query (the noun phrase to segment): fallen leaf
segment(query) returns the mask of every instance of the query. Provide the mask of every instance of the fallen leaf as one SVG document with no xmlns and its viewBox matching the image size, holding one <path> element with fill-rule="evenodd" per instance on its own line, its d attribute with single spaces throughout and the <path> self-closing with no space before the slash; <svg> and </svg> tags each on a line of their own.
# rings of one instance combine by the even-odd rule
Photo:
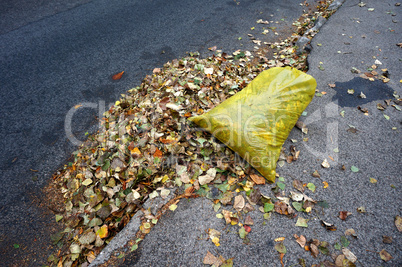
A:
<svg viewBox="0 0 402 267">
<path fill-rule="evenodd" d="M 112 76 L 113 81 L 114 80 L 118 80 L 121 79 L 123 74 L 124 74 L 124 71 L 121 72 L 116 74 Z"/>
<path fill-rule="evenodd" d="M 56 222 L 61 221 L 59 220 L 63 219 L 63 216 L 61 215 L 56 214 L 55 217 Z"/>
<path fill-rule="evenodd" d="M 302 207 L 303 209 L 302 204 L 303 203 L 296 202 L 292 202 L 292 206 L 294 207 L 296 211 L 302 211 Z"/>
<path fill-rule="evenodd" d="M 244 239 L 246 237 L 247 233 L 246 229 L 243 227 L 242 226 L 239 230 L 239 235 L 241 239 Z"/>
<path fill-rule="evenodd" d="M 362 207 L 357 208 L 357 212 L 361 213 L 365 213 L 366 211 L 365 207 L 364 206 L 360 206 Z"/>
<path fill-rule="evenodd" d="M 355 263 L 357 261 L 357 257 L 348 249 L 344 247 L 343 249 L 342 247 L 342 252 L 348 260 L 349 260 L 353 263 Z"/>
<path fill-rule="evenodd" d="M 222 210 L 222 213 L 226 222 L 226 224 L 232 223 L 231 222 L 232 212 L 231 212 L 227 210 Z"/>
<path fill-rule="evenodd" d="M 264 207 L 263 209 L 265 213 L 272 211 L 274 208 L 275 207 L 274 204 L 270 203 L 264 203 Z"/>
<path fill-rule="evenodd" d="M 78 240 L 81 244 L 86 245 L 88 245 L 95 241 L 96 237 L 96 234 L 92 231 L 90 231 L 86 233 L 81 236 Z"/>
<path fill-rule="evenodd" d="M 310 251 L 311 255 L 315 258 L 318 256 L 319 252 L 318 247 L 314 244 L 310 244 Z"/>
<path fill-rule="evenodd" d="M 209 237 L 213 243 L 217 246 L 220 246 L 219 241 L 219 240 L 221 233 L 218 231 L 214 229 L 210 228 L 209 227 L 208 234 L 209 232 Z"/>
<path fill-rule="evenodd" d="M 284 183 L 278 182 L 277 181 L 277 186 L 282 190 L 284 190 L 286 185 Z"/>
<path fill-rule="evenodd" d="M 294 236 L 296 240 L 297 243 L 302 247 L 304 247 L 306 243 L 306 238 L 302 235 L 299 236 L 295 234 Z"/>
<path fill-rule="evenodd" d="M 380 103 L 376 103 L 378 104 L 376 106 L 378 110 L 384 111 L 386 108 L 385 106 Z"/>
<path fill-rule="evenodd" d="M 316 169 L 312 174 L 312 176 L 316 178 L 320 178 L 320 175 Z"/>
<path fill-rule="evenodd" d="M 345 236 L 351 236 L 357 238 L 357 235 L 354 229 L 350 228 L 351 229 L 347 229 L 345 232 Z"/>
<path fill-rule="evenodd" d="M 211 51 L 216 51 L 217 47 L 218 46 L 215 46 L 207 48 Z"/>
<path fill-rule="evenodd" d="M 282 243 L 284 242 L 281 242 L 275 245 L 275 249 L 280 253 L 286 254 L 287 250 L 284 244 Z"/>
<path fill-rule="evenodd" d="M 380 253 L 379 253 L 382 260 L 386 262 L 387 262 L 392 259 L 394 258 L 388 253 L 388 252 L 383 249 Z"/>
<path fill-rule="evenodd" d="M 324 181 L 325 182 L 321 182 L 325 185 L 323 186 L 325 189 L 328 188 L 329 185 L 328 182 Z"/>
<path fill-rule="evenodd" d="M 355 166 L 352 165 L 351 167 L 351 171 L 357 173 L 355 172 L 359 172 L 359 168 Z"/>
<path fill-rule="evenodd" d="M 174 211 L 177 209 L 177 205 L 175 204 L 173 204 L 169 206 L 169 210 Z"/>
<path fill-rule="evenodd" d="M 339 214 L 339 218 L 342 220 L 347 220 L 345 219 L 353 213 L 346 211 L 345 211 L 340 211 Z"/>
<path fill-rule="evenodd" d="M 203 260 L 203 264 L 214 265 L 218 263 L 219 261 L 219 259 L 213 255 L 213 254 L 208 251 L 207 252 L 207 253 Z"/>
<path fill-rule="evenodd" d="M 324 159 L 324 160 L 321 164 L 322 167 L 325 168 L 330 168 L 330 166 L 327 160 L 328 159 Z"/>
<path fill-rule="evenodd" d="M 299 180 L 295 179 L 293 182 L 293 187 L 301 192 L 304 192 L 305 188 L 303 186 L 302 182 Z"/>
<path fill-rule="evenodd" d="M 233 204 L 234 208 L 238 211 L 240 211 L 244 208 L 245 204 L 245 201 L 242 195 L 239 195 L 235 197 L 234 202 L 234 206 Z"/>
<path fill-rule="evenodd" d="M 291 197 L 292 200 L 295 201 L 302 201 L 304 197 L 305 196 L 301 193 L 299 193 L 292 191 L 290 191 Z"/>
<path fill-rule="evenodd" d="M 250 174 L 250 178 L 252 179 L 255 184 L 260 185 L 265 184 L 265 182 L 266 182 L 264 177 L 258 175 L 252 174 Z"/>
<path fill-rule="evenodd" d="M 204 185 L 210 183 L 213 179 L 214 181 L 214 177 L 211 176 L 207 174 L 208 175 L 199 176 L 198 179 L 200 185 Z"/>
<path fill-rule="evenodd" d="M 370 176 L 370 183 L 374 184 L 378 182 L 377 181 L 375 178 L 371 178 Z"/>
<path fill-rule="evenodd" d="M 155 154 L 154 152 L 153 156 L 158 158 L 162 158 L 163 154 L 162 151 L 161 151 L 157 148 L 156 147 Z"/>
<path fill-rule="evenodd" d="M 329 223 L 322 220 L 321 221 L 321 225 L 327 229 L 325 230 L 332 231 L 336 231 L 337 229 L 334 225 L 334 224 Z"/>
<path fill-rule="evenodd" d="M 398 214 L 395 218 L 395 225 L 400 233 L 401 231 L 402 233 L 402 216 L 401 218 Z"/>
<path fill-rule="evenodd" d="M 251 217 L 249 215 L 247 216 L 246 216 L 244 224 L 247 225 L 253 225 L 254 223 Z"/>
<path fill-rule="evenodd" d="M 308 182 L 307 187 L 310 191 L 315 192 L 316 187 L 313 183 L 309 183 Z"/>
<path fill-rule="evenodd" d="M 295 226 L 302 227 L 308 227 L 307 221 L 308 223 L 309 219 L 305 219 L 301 217 L 298 217 L 297 221 L 295 225 Z"/>
<path fill-rule="evenodd" d="M 81 253 L 82 250 L 81 249 L 79 244 L 74 243 L 72 244 L 71 244 L 69 249 L 72 254 L 77 254 Z M 15 244 L 14 247 L 16 248 Z M 19 247 L 18 245 L 17 249 Z"/>
<path fill-rule="evenodd" d="M 285 237 L 280 237 L 273 240 L 276 242 L 281 242 L 285 240 Z"/>
<path fill-rule="evenodd" d="M 306 125 L 305 126 L 304 122 L 300 121 L 297 121 L 295 125 L 298 129 L 299 129 L 305 134 L 309 133 L 308 132 L 308 129 Z"/>
<path fill-rule="evenodd" d="M 390 236 L 383 236 L 383 243 L 390 244 L 392 243 L 392 237 Z"/>
<path fill-rule="evenodd" d="M 96 233 L 100 238 L 106 238 L 108 235 L 108 227 L 107 225 L 103 225 Z"/>
<path fill-rule="evenodd" d="M 227 192 L 225 192 L 221 198 L 219 200 L 223 205 L 227 205 L 228 204 L 232 201 L 233 195 L 233 193 L 229 191 Z"/>
<path fill-rule="evenodd" d="M 344 264 L 344 260 L 346 260 L 344 255 L 340 254 L 342 255 L 338 255 L 335 260 L 335 266 L 338 267 L 342 267 L 346 266 Z"/>
<path fill-rule="evenodd" d="M 347 236 L 341 236 L 340 241 L 343 247 L 345 248 L 349 246 L 350 242 L 346 237 Z"/>
<path fill-rule="evenodd" d="M 294 210 L 288 205 L 284 202 L 280 201 L 278 201 L 274 203 L 274 207 L 276 212 L 280 214 L 286 215 L 290 215 L 290 214 L 294 213 Z"/>
</svg>

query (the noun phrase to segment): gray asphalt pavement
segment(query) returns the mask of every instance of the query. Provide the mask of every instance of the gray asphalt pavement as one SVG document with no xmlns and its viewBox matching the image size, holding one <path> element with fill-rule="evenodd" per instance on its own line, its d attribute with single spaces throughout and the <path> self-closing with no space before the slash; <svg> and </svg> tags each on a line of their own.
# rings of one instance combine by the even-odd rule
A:
<svg viewBox="0 0 402 267">
<path fill-rule="evenodd" d="M 402 95 L 401 82 L 402 77 L 401 48 L 396 45 L 401 42 L 401 7 L 392 0 L 377 1 L 373 0 L 364 1 L 365 5 L 360 7 L 357 1 L 347 0 L 322 28 L 312 41 L 312 51 L 309 57 L 310 74 L 316 78 L 321 96 L 316 96 L 306 110 L 308 115 L 302 118 L 308 128 L 308 142 L 303 142 L 304 135 L 297 129 L 293 130 L 284 146 L 296 145 L 301 152 L 298 161 L 277 168 L 277 172 L 285 178 L 285 196 L 294 190 L 292 183 L 295 178 L 305 183 L 315 183 L 316 192 L 305 190 L 312 199 L 328 202 L 328 207 L 312 215 L 298 213 L 298 217 L 309 219 L 307 228 L 294 226 L 298 218 L 291 219 L 275 213 L 264 225 L 263 213 L 257 210 L 248 213 L 254 221 L 248 236 L 250 242 L 247 246 L 239 236 L 238 226 L 226 226 L 224 219 L 218 219 L 214 210 L 212 201 L 202 198 L 180 201 L 176 210 L 165 215 L 139 245 L 139 249 L 128 255 L 120 266 L 203 266 L 203 260 L 209 250 L 217 258 L 220 254 L 226 259 L 233 258 L 234 266 L 281 266 L 279 254 L 274 247 L 276 238 L 285 237 L 283 244 L 288 248 L 283 260 L 285 266 L 302 266 L 300 259 L 304 259 L 307 267 L 331 259 L 332 254 L 338 255 L 343 253 L 335 248 L 335 243 L 342 244 L 357 257 L 356 266 L 402 266 L 402 237 L 394 222 L 396 216 L 401 216 L 402 199 L 401 194 L 401 132 L 402 120 L 401 111 L 385 104 L 384 100 L 395 99 L 394 94 Z M 316 258 L 295 242 L 294 234 L 303 235 L 309 240 L 316 239 L 329 242 L 329 255 L 321 254 Z M 377 80 L 372 81 L 359 77 L 363 73 L 372 71 L 373 64 L 380 75 L 387 70 L 389 79 L 387 83 Z M 208 237 L 208 228 L 217 229 L 221 234 L 219 247 L 215 246 Z M 259 188 L 263 194 L 273 197 L 271 189 L 274 185 L 264 185 Z M 337 227 L 337 231 L 328 231 L 320 224 L 321 219 Z M 386 262 L 379 257 L 383 249 L 394 258 Z M 347 211 L 352 214 L 345 220 L 339 219 L 340 211 Z M 353 228 L 358 238 L 345 235 L 345 230 Z M 323 168 L 321 164 L 325 158 L 330 163 L 330 168 Z M 390 244 L 383 241 L 384 235 L 393 238 Z M 385 112 L 377 109 L 377 103 L 386 106 Z M 316 169 L 322 178 L 316 178 L 311 175 Z M 368 111 L 368 116 L 358 109 L 358 105 Z M 360 70 L 360 74 L 352 73 L 353 68 Z M 358 167 L 358 172 L 352 172 L 352 166 Z M 297 139 L 297 144 L 291 143 L 289 139 Z M 376 179 L 378 183 L 371 183 L 370 178 Z M 346 93 L 354 88 L 354 94 Z M 329 187 L 325 188 L 323 182 L 327 182 Z M 234 211 L 232 206 L 224 208 Z M 367 98 L 359 97 L 363 93 Z"/>
<path fill-rule="evenodd" d="M 73 117 L 72 124 L 73 134 L 82 141 L 86 131 L 95 129 L 99 107 L 114 102 L 120 94 L 140 83 L 142 78 L 153 69 L 172 59 L 184 56 L 187 51 L 200 51 L 203 55 L 208 54 L 208 47 L 215 46 L 228 52 L 240 49 L 252 50 L 254 44 L 248 40 L 247 34 L 260 18 L 280 22 L 276 25 L 278 33 L 289 32 L 292 22 L 302 14 L 303 7 L 299 5 L 302 1 L 259 0 L 239 1 L 171 1 L 156 0 L 150 1 L 110 1 L 106 0 L 86 1 L 3 1 L 0 7 L 1 24 L 0 37 L 0 98 L 2 102 L 0 109 L 0 150 L 0 253 L 3 265 L 41 265 L 48 252 L 47 247 L 54 219 L 53 214 L 43 207 L 38 206 L 41 196 L 41 190 L 49 181 L 52 174 L 65 163 L 76 146 L 69 141 L 64 128 L 66 115 L 76 105 L 91 105 L 96 108 L 78 108 Z M 279 37 L 272 33 L 259 37 L 263 41 L 272 41 Z M 112 75 L 125 70 L 122 80 L 112 81 Z"/>
</svg>

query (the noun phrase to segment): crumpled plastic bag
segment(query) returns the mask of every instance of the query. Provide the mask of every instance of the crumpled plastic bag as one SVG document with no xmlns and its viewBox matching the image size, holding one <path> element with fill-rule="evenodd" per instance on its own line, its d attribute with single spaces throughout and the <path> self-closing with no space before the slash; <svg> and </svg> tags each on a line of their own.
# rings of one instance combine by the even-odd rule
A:
<svg viewBox="0 0 402 267">
<path fill-rule="evenodd" d="M 205 129 L 238 154 L 257 170 L 270 182 L 275 182 L 276 166 L 282 146 L 301 114 L 311 101 L 314 95 L 317 84 L 313 77 L 296 69 L 289 67 L 274 67 L 261 73 L 244 89 L 220 104 L 205 114 L 188 119 Z"/>
</svg>

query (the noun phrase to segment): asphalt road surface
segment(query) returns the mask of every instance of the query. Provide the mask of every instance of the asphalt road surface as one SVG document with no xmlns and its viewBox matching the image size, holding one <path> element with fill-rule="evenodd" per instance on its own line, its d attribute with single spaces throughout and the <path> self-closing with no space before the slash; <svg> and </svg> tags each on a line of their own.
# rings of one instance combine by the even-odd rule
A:
<svg viewBox="0 0 402 267">
<path fill-rule="evenodd" d="M 0 98 L 2 103 L 0 108 L 0 257 L 3 265 L 34 266 L 43 264 L 48 254 L 49 235 L 54 231 L 54 215 L 45 207 L 41 207 L 41 190 L 49 181 L 52 174 L 65 163 L 76 145 L 70 141 L 72 136 L 78 140 L 84 140 L 85 132 L 95 129 L 99 110 L 117 100 L 122 93 L 140 83 L 142 78 L 153 69 L 172 59 L 185 56 L 187 51 L 200 51 L 202 55 L 208 54 L 208 47 L 216 46 L 226 52 L 232 52 L 237 49 L 252 50 L 254 45 L 247 37 L 247 33 L 252 33 L 263 41 L 272 41 L 279 37 L 272 31 L 265 36 L 251 31 L 251 27 L 257 26 L 256 19 L 273 20 L 279 35 L 288 32 L 293 21 L 302 14 L 303 7 L 299 5 L 303 1 L 257 0 L 226 1 L 160 0 L 135 1 L 131 0 L 75 0 L 71 1 L 55 0 L 32 1 L 22 0 L 4 0 L 0 6 Z M 122 80 L 114 81 L 112 75 L 125 70 Z M 66 120 L 72 132 L 66 134 L 65 127 Z"/>
</svg>

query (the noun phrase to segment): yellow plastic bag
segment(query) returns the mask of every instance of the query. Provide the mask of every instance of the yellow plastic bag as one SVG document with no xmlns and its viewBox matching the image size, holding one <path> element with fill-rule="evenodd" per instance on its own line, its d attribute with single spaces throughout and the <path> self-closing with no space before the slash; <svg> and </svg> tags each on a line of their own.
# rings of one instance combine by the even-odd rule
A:
<svg viewBox="0 0 402 267">
<path fill-rule="evenodd" d="M 280 68 L 276 66 L 261 73 L 244 89 L 203 115 L 188 118 L 193 122 L 205 129 L 238 154 L 261 173 L 269 182 L 275 182 L 276 165 L 282 146 L 301 114 L 311 101 L 315 92 L 316 82 L 313 77 L 291 67 Z"/>
</svg>

